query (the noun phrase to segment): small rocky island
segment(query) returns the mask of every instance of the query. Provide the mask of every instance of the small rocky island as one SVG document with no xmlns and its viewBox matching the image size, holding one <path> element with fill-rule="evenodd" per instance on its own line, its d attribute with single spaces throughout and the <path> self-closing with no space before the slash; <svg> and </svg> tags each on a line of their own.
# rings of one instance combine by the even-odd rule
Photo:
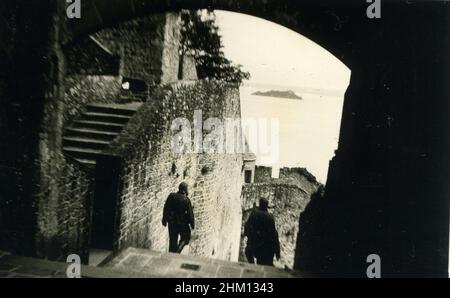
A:
<svg viewBox="0 0 450 298">
<path fill-rule="evenodd" d="M 299 100 L 303 99 L 294 92 L 290 90 L 286 91 L 282 91 L 270 90 L 271 91 L 264 92 L 258 91 L 251 94 L 254 95 L 271 97 L 285 98 L 290 99 L 295 99 Z"/>
</svg>

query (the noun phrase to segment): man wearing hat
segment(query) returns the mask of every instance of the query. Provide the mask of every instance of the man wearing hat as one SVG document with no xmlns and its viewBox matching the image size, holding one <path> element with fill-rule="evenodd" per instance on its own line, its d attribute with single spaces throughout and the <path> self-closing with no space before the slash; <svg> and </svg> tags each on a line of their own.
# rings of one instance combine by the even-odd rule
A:
<svg viewBox="0 0 450 298">
<path fill-rule="evenodd" d="M 245 251 L 247 259 L 250 263 L 254 263 L 254 259 L 256 258 L 257 264 L 273 266 L 273 259 L 275 255 L 278 261 L 280 258 L 280 247 L 277 229 L 276 231 L 274 216 L 268 212 L 268 200 L 265 198 L 260 198 L 259 203 L 259 207 L 254 209 L 250 215 L 245 225 L 244 235 L 247 236 L 247 246 Z"/>
</svg>

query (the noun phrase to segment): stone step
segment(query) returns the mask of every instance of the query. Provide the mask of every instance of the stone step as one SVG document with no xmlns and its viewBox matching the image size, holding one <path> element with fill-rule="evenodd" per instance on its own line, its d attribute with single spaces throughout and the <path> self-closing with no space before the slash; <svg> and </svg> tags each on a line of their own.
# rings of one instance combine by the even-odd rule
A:
<svg viewBox="0 0 450 298">
<path fill-rule="evenodd" d="M 280 278 L 288 278 L 305 277 L 305 274 L 297 272 L 289 271 L 269 266 L 262 266 L 239 262 L 233 262 L 207 258 L 191 255 L 183 255 L 140 249 L 129 247 L 118 254 L 103 266 L 125 271 L 154 275 L 162 277 L 202 278 Z"/>
<path fill-rule="evenodd" d="M 63 151 L 76 159 L 83 160 L 96 160 L 97 156 L 101 155 L 102 151 L 103 150 L 92 149 L 73 147 L 63 147 Z"/>
<path fill-rule="evenodd" d="M 87 159 L 75 158 L 76 162 L 77 160 L 78 162 L 88 166 L 95 166 L 96 164 L 96 160 L 94 159 Z"/>
<path fill-rule="evenodd" d="M 119 134 L 120 133 L 114 132 L 110 132 L 92 129 L 74 128 L 68 128 L 65 135 L 71 137 L 80 137 L 92 139 L 97 140 L 111 141 L 116 138 Z"/>
<path fill-rule="evenodd" d="M 138 104 L 91 104 L 87 106 L 87 112 L 101 113 L 110 114 L 116 114 L 128 116 L 133 116 L 140 105 Z"/>
<path fill-rule="evenodd" d="M 124 125 L 122 124 L 106 122 L 96 121 L 80 120 L 78 120 L 74 122 L 73 127 L 76 128 L 87 128 L 92 129 L 109 132 L 116 133 L 118 133 L 123 129 Z"/>
<path fill-rule="evenodd" d="M 67 137 L 63 137 L 63 146 L 66 147 L 73 147 L 82 148 L 95 149 L 104 150 L 109 144 L 109 142 L 105 141 L 96 140 L 87 138 L 76 137 L 72 137 L 66 136 Z"/>
<path fill-rule="evenodd" d="M 73 123 L 72 127 L 67 130 L 63 138 L 63 151 L 74 158 L 81 163 L 90 166 L 95 166 L 97 156 L 101 154 L 103 150 L 107 148 L 111 141 L 117 137 L 135 113 L 142 103 L 133 102 L 126 104 L 91 104 L 87 105 L 86 111 Z"/>
<path fill-rule="evenodd" d="M 89 266 L 101 266 L 103 263 L 107 263 L 113 256 L 113 252 L 114 251 L 91 248 L 89 250 L 89 258 L 88 262 Z"/>
<path fill-rule="evenodd" d="M 127 115 L 124 115 L 109 113 L 89 112 L 84 112 L 86 113 L 82 113 L 81 118 L 84 120 L 102 122 L 125 124 L 130 120 L 131 116 Z"/>
</svg>

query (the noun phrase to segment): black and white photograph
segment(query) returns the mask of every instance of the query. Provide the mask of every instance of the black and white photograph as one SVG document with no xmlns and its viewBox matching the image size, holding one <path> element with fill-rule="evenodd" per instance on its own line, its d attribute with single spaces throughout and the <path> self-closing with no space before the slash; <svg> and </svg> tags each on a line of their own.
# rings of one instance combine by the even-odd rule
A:
<svg viewBox="0 0 450 298">
<path fill-rule="evenodd" d="M 380 0 L 0 0 L 0 278 L 148 278 L 180 279 L 169 290 L 174 293 L 276 293 L 275 279 L 352 278 L 449 278 L 450 148 L 450 3 L 446 1 Z M 201 279 L 236 280 L 213 287 Z"/>
</svg>

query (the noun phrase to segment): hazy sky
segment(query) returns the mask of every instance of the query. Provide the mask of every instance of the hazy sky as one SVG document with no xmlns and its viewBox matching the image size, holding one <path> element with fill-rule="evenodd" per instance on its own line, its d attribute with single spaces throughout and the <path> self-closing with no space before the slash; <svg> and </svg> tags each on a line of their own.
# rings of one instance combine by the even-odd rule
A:
<svg viewBox="0 0 450 298">
<path fill-rule="evenodd" d="M 236 63 L 244 65 L 245 69 L 252 74 L 251 82 L 277 84 L 277 85 L 333 89 L 345 89 L 348 83 L 350 73 L 349 69 L 330 53 L 310 40 L 291 30 L 272 22 L 247 15 L 223 11 L 216 11 L 217 20 L 223 39 L 225 56 Z"/>
<path fill-rule="evenodd" d="M 216 10 L 217 21 L 223 40 L 225 56 L 234 62 L 243 65 L 245 70 L 250 72 L 252 76 L 250 83 L 267 84 L 272 86 L 253 86 L 253 88 L 241 88 L 241 99 L 242 117 L 247 118 L 273 118 L 279 120 L 278 138 L 273 153 L 280 152 L 269 156 L 278 156 L 271 164 L 266 164 L 274 168 L 286 166 L 296 166 L 305 167 L 322 182 L 326 181 L 329 162 L 337 148 L 343 99 L 343 94 L 348 85 L 351 71 L 329 52 L 313 42 L 297 33 L 277 24 L 258 18 L 246 15 Z M 304 100 L 295 101 L 256 97 L 251 95 L 252 89 L 263 90 L 267 88 L 279 90 L 288 89 L 297 90 Z M 265 164 L 259 151 L 254 145 L 252 151 L 258 156 L 257 164 Z M 300 90 L 304 88 L 320 89 L 320 93 L 314 95 Z M 334 91 L 336 96 L 326 96 L 325 90 Z"/>
</svg>

